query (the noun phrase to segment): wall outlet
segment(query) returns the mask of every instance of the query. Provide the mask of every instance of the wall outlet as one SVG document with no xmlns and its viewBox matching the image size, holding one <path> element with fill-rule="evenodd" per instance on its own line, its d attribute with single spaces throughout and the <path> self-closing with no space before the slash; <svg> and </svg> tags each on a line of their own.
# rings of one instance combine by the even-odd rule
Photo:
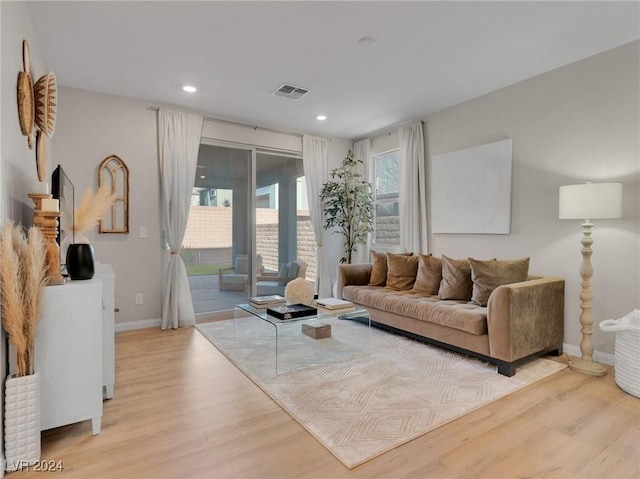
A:
<svg viewBox="0 0 640 479">
<path fill-rule="evenodd" d="M 143 294 L 141 293 L 136 293 L 135 298 L 135 303 L 136 305 L 140 305 L 143 304 Z"/>
<path fill-rule="evenodd" d="M 140 226 L 139 229 L 139 237 L 140 239 L 144 239 L 148 238 L 148 228 L 145 226 Z"/>
</svg>

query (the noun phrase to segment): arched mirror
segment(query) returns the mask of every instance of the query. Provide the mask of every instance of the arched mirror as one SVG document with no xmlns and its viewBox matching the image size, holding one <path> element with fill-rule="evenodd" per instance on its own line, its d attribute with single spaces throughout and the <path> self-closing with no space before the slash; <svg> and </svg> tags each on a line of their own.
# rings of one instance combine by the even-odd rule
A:
<svg viewBox="0 0 640 479">
<path fill-rule="evenodd" d="M 104 217 L 99 223 L 99 233 L 129 233 L 129 172 L 128 168 L 121 158 L 115 155 L 111 155 L 104 159 L 100 165 L 99 170 L 99 186 L 105 185 L 109 185 L 111 189 L 116 195 L 115 200 L 110 209 L 106 213 Z"/>
</svg>

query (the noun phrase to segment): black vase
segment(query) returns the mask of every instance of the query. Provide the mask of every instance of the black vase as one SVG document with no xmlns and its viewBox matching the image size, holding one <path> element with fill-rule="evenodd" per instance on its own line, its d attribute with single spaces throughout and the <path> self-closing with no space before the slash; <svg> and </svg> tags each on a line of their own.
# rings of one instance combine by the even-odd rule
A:
<svg viewBox="0 0 640 479">
<path fill-rule="evenodd" d="M 92 245 L 83 243 L 79 243 L 77 244 L 71 244 L 67 250 L 66 265 L 67 271 L 71 280 L 87 280 L 93 278 L 95 272 L 94 263 L 94 250 Z"/>
</svg>

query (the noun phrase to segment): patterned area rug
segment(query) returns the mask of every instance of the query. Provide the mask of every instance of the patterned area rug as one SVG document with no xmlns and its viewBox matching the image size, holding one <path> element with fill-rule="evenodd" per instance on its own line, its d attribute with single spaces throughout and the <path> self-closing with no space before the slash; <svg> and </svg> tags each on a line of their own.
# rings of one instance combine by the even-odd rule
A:
<svg viewBox="0 0 640 479">
<path fill-rule="evenodd" d="M 565 365 L 545 359 L 536 359 L 518 368 L 515 376 L 508 378 L 497 374 L 496 367 L 471 358 L 373 328 L 354 321 L 334 319 L 322 321 L 332 326 L 332 337 L 315 340 L 301 333 L 301 323 L 294 322 L 278 331 L 278 373 L 276 373 L 275 328 L 255 317 L 196 325 L 198 330 L 247 376 L 306 429 L 348 468 L 356 466 L 521 388 L 563 369 Z"/>
</svg>

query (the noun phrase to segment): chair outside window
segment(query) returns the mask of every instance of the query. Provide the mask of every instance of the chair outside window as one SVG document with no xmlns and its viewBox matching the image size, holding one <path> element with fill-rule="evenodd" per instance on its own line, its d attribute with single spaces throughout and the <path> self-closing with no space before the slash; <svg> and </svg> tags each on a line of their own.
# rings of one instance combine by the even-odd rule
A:
<svg viewBox="0 0 640 479">
<path fill-rule="evenodd" d="M 247 291 L 248 283 L 248 272 L 249 258 L 247 254 L 237 254 L 235 260 L 234 265 L 232 266 L 221 267 L 219 270 L 219 291 Z M 256 269 L 259 275 L 262 271 L 262 258 L 259 254 L 256 258 Z"/>
<path fill-rule="evenodd" d="M 279 294 L 283 296 L 287 283 L 297 278 L 306 278 L 307 263 L 301 259 L 290 263 L 286 263 L 282 265 L 277 273 L 263 273 L 257 277 L 257 295 L 259 296 Z"/>
</svg>

